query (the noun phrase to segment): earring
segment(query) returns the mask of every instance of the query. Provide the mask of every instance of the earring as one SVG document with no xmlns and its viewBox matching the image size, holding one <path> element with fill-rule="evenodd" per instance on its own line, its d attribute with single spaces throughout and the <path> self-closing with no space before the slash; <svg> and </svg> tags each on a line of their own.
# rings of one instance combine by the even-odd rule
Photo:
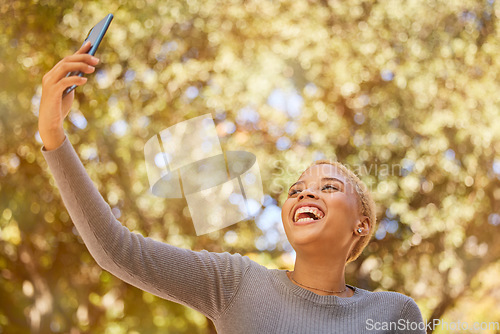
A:
<svg viewBox="0 0 500 334">
<path fill-rule="evenodd" d="M 359 227 L 357 230 L 358 233 L 361 233 L 362 231 L 361 227 L 360 229 Z"/>
</svg>

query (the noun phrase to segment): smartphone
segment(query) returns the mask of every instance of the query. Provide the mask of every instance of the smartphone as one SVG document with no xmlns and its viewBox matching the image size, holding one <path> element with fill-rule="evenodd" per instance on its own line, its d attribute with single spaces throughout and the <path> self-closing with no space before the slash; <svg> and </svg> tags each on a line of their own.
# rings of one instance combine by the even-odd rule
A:
<svg viewBox="0 0 500 334">
<path fill-rule="evenodd" d="M 113 14 L 109 14 L 93 27 L 89 32 L 82 45 L 83 46 L 89 40 L 91 44 L 91 47 L 87 54 L 95 55 L 96 51 L 102 40 L 113 18 Z M 64 90 L 63 97 L 64 97 L 77 87 L 76 85 L 72 85 Z M 76 72 L 71 72 L 66 75 L 66 77 L 75 75 L 79 76 L 83 76 L 83 73 L 79 71 L 74 71 Z"/>
</svg>

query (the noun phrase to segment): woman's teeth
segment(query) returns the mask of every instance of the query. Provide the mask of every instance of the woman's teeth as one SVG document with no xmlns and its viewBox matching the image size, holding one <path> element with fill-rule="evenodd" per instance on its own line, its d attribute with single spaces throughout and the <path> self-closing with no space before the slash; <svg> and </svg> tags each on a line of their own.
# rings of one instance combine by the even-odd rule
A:
<svg viewBox="0 0 500 334">
<path fill-rule="evenodd" d="M 314 221 L 315 219 L 310 217 L 308 218 L 302 218 L 295 221 L 297 222 L 305 222 Z"/>
<path fill-rule="evenodd" d="M 294 220 L 296 222 L 307 221 L 316 220 L 320 219 L 324 217 L 324 213 L 322 211 L 315 207 L 308 206 L 304 206 L 295 211 Z M 304 213 L 307 214 L 311 214 L 315 217 L 303 217 L 299 219 L 299 215 Z"/>
</svg>

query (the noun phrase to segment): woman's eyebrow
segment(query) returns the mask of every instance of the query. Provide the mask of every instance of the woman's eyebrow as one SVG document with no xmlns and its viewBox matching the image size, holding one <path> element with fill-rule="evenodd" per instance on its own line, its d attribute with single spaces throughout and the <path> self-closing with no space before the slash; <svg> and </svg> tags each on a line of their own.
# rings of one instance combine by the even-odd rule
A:
<svg viewBox="0 0 500 334">
<path fill-rule="evenodd" d="M 300 183 L 304 183 L 304 181 L 297 181 L 297 182 L 291 185 L 289 189 L 289 190 L 296 185 Z"/>
<path fill-rule="evenodd" d="M 337 178 L 331 177 L 324 177 L 323 179 L 322 177 L 322 182 L 325 181 L 338 181 L 342 183 L 345 186 L 344 181 L 341 180 Z M 291 185 L 289 189 L 289 190 L 296 185 L 300 183 L 304 183 L 304 181 L 297 181 L 297 182 Z"/>
<path fill-rule="evenodd" d="M 330 177 L 329 177 L 322 178 L 322 181 L 337 181 L 341 182 L 344 186 L 344 182 L 341 180 L 337 178 Z"/>
</svg>

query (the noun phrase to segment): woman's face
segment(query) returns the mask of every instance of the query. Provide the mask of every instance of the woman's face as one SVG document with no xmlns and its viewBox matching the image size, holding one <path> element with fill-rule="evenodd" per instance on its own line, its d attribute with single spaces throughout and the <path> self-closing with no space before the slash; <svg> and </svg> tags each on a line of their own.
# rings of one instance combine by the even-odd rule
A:
<svg viewBox="0 0 500 334">
<path fill-rule="evenodd" d="M 335 166 L 327 164 L 321 164 L 313 166 L 306 170 L 296 183 L 290 188 L 288 197 L 282 207 L 282 219 L 285 231 L 289 241 L 298 254 L 301 251 L 313 251 L 326 256 L 341 255 L 347 257 L 353 241 L 357 239 L 354 233 L 356 225 L 360 218 L 357 196 L 352 186 L 343 175 Z"/>
</svg>

